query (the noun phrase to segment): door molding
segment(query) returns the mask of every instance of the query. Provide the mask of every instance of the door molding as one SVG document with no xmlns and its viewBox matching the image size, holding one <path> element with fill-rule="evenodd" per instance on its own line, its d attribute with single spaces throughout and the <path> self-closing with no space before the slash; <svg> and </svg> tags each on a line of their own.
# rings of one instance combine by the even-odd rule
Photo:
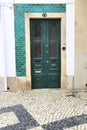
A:
<svg viewBox="0 0 87 130">
<path fill-rule="evenodd" d="M 66 50 L 62 50 L 63 47 L 67 48 L 66 47 L 66 30 L 65 26 L 66 24 L 65 20 L 66 21 L 65 17 L 65 13 L 47 13 L 47 17 L 43 17 L 42 14 L 43 13 L 25 13 L 25 32 L 26 48 L 26 82 L 29 84 L 30 88 L 31 89 L 32 89 L 31 82 L 31 56 L 30 41 L 30 19 L 61 19 L 61 46 L 60 44 L 61 48 L 61 53 L 60 51 L 61 55 L 61 88 L 64 89 L 66 88 Z"/>
</svg>

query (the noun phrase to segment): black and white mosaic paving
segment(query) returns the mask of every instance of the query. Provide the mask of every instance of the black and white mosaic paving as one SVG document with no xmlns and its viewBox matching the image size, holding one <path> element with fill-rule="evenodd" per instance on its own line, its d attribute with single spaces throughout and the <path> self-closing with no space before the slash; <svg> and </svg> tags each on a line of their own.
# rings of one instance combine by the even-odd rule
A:
<svg viewBox="0 0 87 130">
<path fill-rule="evenodd" d="M 39 130 L 40 127 L 40 130 L 63 130 L 67 128 L 70 128 L 75 126 L 80 125 L 87 123 L 87 116 L 86 114 L 78 116 L 75 116 L 67 118 L 53 122 L 46 124 L 44 124 L 40 126 L 40 125 L 33 117 L 33 115 L 32 115 L 28 112 L 27 111 L 23 106 L 23 105 L 20 104 L 18 105 L 13 106 L 0 109 L 0 115 L 6 113 L 8 113 L 13 112 L 17 118 L 19 122 L 15 124 L 4 126 L 6 127 L 0 127 L 0 130 L 34 130 L 35 127 L 37 129 L 35 130 Z"/>
<path fill-rule="evenodd" d="M 10 125 L 6 127 L 0 128 L 0 130 L 25 130 L 33 128 L 39 126 L 38 122 L 34 119 L 30 113 L 28 113 L 26 109 L 21 105 L 17 105 L 15 106 L 9 107 L 0 109 L 0 114 L 4 113 L 13 112 L 14 112 L 14 113 L 18 119 L 19 121 L 19 123 L 12 125 Z"/>
</svg>

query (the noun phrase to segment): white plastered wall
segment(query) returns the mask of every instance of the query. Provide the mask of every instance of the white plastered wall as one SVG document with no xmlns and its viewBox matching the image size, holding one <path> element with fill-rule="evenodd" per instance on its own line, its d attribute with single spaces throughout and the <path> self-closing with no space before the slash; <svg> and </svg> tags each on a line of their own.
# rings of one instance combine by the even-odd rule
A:
<svg viewBox="0 0 87 130">
<path fill-rule="evenodd" d="M 67 88 L 70 89 L 74 89 L 74 75 L 75 71 L 74 73 L 75 69 L 75 66 L 74 68 L 75 64 L 74 60 L 75 58 L 75 44 L 74 46 L 75 42 L 75 36 L 74 38 L 75 34 L 75 24 L 74 26 L 75 22 L 75 18 L 74 17 L 75 13 L 74 10 L 75 12 L 74 5 L 75 7 L 74 3 L 72 4 L 67 4 L 66 7 L 66 68 L 67 82 Z"/>
<path fill-rule="evenodd" d="M 14 32 L 14 20 L 13 5 L 11 4 L 8 5 L 8 4 L 2 8 L 4 8 L 4 22 L 5 30 L 4 28 L 5 32 L 4 36 L 5 34 L 6 51 L 5 49 L 6 53 L 6 63 L 7 71 L 6 69 L 7 73 L 7 76 L 13 77 L 11 76 L 16 76 L 15 63 L 15 47 Z"/>
<path fill-rule="evenodd" d="M 87 89 L 87 0 L 77 0 L 75 4 L 76 10 L 75 18 L 76 16 L 75 25 L 75 44 L 76 42 L 75 46 L 76 50 L 75 48 L 75 55 L 76 53 L 75 60 L 75 88 L 83 89 Z"/>
<path fill-rule="evenodd" d="M 5 49 L 5 44 L 4 31 L 3 21 L 3 17 L 2 13 L 3 11 L 3 7 L 0 6 L 0 91 L 7 90 L 7 85 L 6 72 L 6 62 Z"/>
<path fill-rule="evenodd" d="M 15 44 L 14 40 L 15 42 L 14 37 L 14 15 L 13 4 L 8 3 L 10 4 L 1 3 L 1 0 L 0 3 L 0 8 L 1 6 L 0 15 L 0 45 L 1 43 L 0 52 L 0 77 L 1 77 L 0 84 L 3 84 L 1 89 L 1 86 L 0 89 L 2 91 L 7 90 L 7 77 L 12 77 L 16 76 L 15 57 Z M 2 82 L 3 77 L 4 79 Z"/>
</svg>

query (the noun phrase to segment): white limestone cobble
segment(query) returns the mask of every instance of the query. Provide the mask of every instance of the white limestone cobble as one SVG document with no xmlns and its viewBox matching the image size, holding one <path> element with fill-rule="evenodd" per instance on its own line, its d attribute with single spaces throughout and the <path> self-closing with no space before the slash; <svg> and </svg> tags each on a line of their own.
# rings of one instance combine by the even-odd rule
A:
<svg viewBox="0 0 87 130">
<path fill-rule="evenodd" d="M 10 112 L 2 114 L 0 116 L 0 128 L 10 125 L 12 125 L 18 123 L 19 123 L 19 121 L 16 116 L 15 116 L 13 112 Z"/>
<path fill-rule="evenodd" d="M 84 114 L 87 114 L 87 92 L 83 91 L 77 91 L 79 92 L 74 94 L 76 95 L 75 97 L 69 96 L 67 96 L 67 91 L 55 89 L 42 89 L 40 90 L 34 90 L 22 92 L 1 92 L 0 95 L 0 109 L 13 106 L 20 104 L 24 107 L 41 126 L 44 124 L 47 124 L 52 122 L 59 121 L 61 120 L 70 118 L 76 116 L 80 116 Z M 2 124 L 2 122 L 5 122 L 2 126 L 12 125 L 12 120 L 10 120 L 8 119 L 11 117 L 13 117 L 13 124 L 15 124 L 19 121 L 17 117 L 15 117 L 15 115 L 10 112 L 9 111 L 9 116 L 8 114 L 3 115 L 2 113 L 0 116 L 0 124 Z M 80 125 L 68 128 L 64 128 L 64 130 L 87 130 L 87 125 L 86 123 Z M 39 127 L 28 129 L 31 130 L 43 130 L 42 127 L 38 126 Z M 5 117 L 5 121 L 4 120 L 4 115 Z M 6 120 L 7 120 L 7 124 L 6 125 Z M 8 120 L 9 120 L 9 124 L 8 125 Z M 53 130 L 55 130 L 54 128 Z M 21 113 L 22 115 L 22 112 Z"/>
</svg>

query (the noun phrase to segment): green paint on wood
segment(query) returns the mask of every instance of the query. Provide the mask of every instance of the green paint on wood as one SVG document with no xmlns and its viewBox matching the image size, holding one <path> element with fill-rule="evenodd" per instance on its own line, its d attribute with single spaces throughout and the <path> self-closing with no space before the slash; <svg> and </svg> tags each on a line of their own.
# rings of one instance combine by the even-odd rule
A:
<svg viewBox="0 0 87 130">
<path fill-rule="evenodd" d="M 60 86 L 61 68 L 60 58 L 61 60 L 60 53 L 60 44 L 61 38 L 60 33 L 61 33 L 60 29 L 61 23 L 60 19 L 58 20 L 40 20 L 36 19 L 38 20 L 32 20 L 30 21 L 31 25 L 31 53 L 32 61 L 31 59 L 32 67 L 32 84 L 33 88 L 59 88 Z"/>
</svg>

